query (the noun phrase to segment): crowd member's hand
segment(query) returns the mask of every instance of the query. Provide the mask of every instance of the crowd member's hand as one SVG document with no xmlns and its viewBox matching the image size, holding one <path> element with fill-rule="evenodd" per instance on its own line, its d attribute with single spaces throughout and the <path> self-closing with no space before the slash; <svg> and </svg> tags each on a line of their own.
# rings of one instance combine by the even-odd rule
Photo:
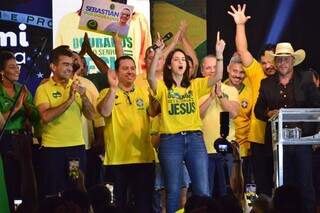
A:
<svg viewBox="0 0 320 213">
<path fill-rule="evenodd" d="M 238 9 L 233 8 L 235 7 L 231 5 L 230 7 L 232 11 L 233 12 L 229 11 L 228 10 L 228 14 L 232 16 L 234 20 L 235 24 L 239 25 L 244 24 L 252 17 L 250 16 L 246 16 L 245 13 L 246 8 L 246 4 L 245 3 L 241 9 L 241 7 L 238 3 L 237 8 Z"/>
<path fill-rule="evenodd" d="M 216 43 L 216 55 L 217 59 L 220 58 L 224 57 L 223 56 L 223 54 L 225 47 L 226 43 L 225 42 L 223 39 L 220 39 L 220 31 L 217 32 Z"/>
</svg>

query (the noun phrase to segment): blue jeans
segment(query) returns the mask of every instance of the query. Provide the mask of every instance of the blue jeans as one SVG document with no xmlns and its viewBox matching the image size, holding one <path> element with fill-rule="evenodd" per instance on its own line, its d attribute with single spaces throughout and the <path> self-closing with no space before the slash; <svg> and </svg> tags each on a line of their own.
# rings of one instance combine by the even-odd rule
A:
<svg viewBox="0 0 320 213">
<path fill-rule="evenodd" d="M 181 183 L 181 178 L 183 170 L 182 163 L 184 159 L 192 184 L 192 191 L 193 195 L 204 196 L 209 196 L 208 177 L 208 158 L 201 131 L 194 131 L 190 132 L 184 132 L 173 134 L 160 134 L 159 158 L 165 181 L 165 187 L 167 191 L 167 213 L 173 213 L 179 209 L 179 202 Z"/>
<path fill-rule="evenodd" d="M 209 181 L 209 191 L 211 196 L 222 196 L 227 195 L 227 185 L 230 184 L 226 182 L 226 178 L 230 179 L 228 178 L 230 178 L 233 162 L 233 157 L 231 153 L 227 153 L 224 157 L 222 154 L 218 153 L 213 153 L 215 154 L 210 154 L 208 155 L 209 161 L 208 169 Z M 226 171 L 225 170 L 224 165 L 224 161 L 226 161 L 227 171 Z M 226 173 L 227 172 L 228 177 L 226 177 Z"/>
</svg>

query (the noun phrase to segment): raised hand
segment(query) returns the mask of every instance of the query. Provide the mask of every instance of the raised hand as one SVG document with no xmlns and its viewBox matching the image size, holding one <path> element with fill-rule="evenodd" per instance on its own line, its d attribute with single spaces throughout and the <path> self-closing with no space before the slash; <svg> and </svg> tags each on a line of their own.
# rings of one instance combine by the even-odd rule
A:
<svg viewBox="0 0 320 213">
<path fill-rule="evenodd" d="M 241 7 L 238 3 L 236 10 L 232 5 L 230 7 L 232 11 L 233 12 L 229 11 L 228 10 L 228 14 L 232 16 L 234 18 L 234 22 L 238 25 L 244 24 L 252 17 L 250 16 L 246 16 L 245 13 L 246 8 L 246 4 L 245 3 L 241 9 Z"/>
<path fill-rule="evenodd" d="M 108 78 L 109 84 L 111 89 L 117 89 L 119 82 L 117 75 L 115 71 L 109 70 L 108 73 Z"/>
<path fill-rule="evenodd" d="M 179 29 L 181 32 L 181 34 L 185 36 L 185 35 L 187 31 L 188 24 L 187 24 L 186 20 L 182 20 L 180 23 Z"/>
<path fill-rule="evenodd" d="M 224 49 L 225 49 L 225 45 L 226 45 L 224 40 L 220 39 L 220 31 L 217 32 L 216 43 L 216 56 L 220 58 L 222 57 Z"/>
<path fill-rule="evenodd" d="M 155 49 L 156 53 L 162 52 L 162 51 L 165 47 L 165 45 L 161 37 L 159 31 L 157 34 L 157 39 L 155 43 L 156 44 L 158 48 Z"/>
</svg>

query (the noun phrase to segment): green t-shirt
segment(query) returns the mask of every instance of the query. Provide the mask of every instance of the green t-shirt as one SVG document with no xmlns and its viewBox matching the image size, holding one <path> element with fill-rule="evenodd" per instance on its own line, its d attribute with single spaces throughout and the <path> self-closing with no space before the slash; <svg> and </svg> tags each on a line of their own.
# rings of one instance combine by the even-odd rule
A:
<svg viewBox="0 0 320 213">
<path fill-rule="evenodd" d="M 16 98 L 21 87 L 21 85 L 17 83 L 15 83 L 14 87 L 15 91 L 15 95 L 11 98 L 3 87 L 1 83 L 0 85 L 0 112 L 3 114 L 9 111 L 12 107 Z M 25 106 L 22 106 L 20 110 L 11 117 L 5 128 L 5 130 L 20 130 L 25 128 L 25 123 L 27 115 L 26 116 L 26 111 Z M 29 91 L 26 100 L 27 101 L 26 105 L 31 109 L 31 113 L 29 118 L 33 125 L 38 125 L 39 123 L 40 118 L 39 113 L 37 109 L 34 105 L 32 96 L 30 92 Z"/>
</svg>

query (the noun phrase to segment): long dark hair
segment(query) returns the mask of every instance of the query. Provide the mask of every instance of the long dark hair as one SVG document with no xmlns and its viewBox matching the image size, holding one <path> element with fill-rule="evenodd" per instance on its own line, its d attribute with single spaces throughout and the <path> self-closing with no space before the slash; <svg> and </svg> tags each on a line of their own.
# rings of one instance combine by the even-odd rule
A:
<svg viewBox="0 0 320 213">
<path fill-rule="evenodd" d="M 177 85 L 172 76 L 172 73 L 171 68 L 168 67 L 170 66 L 174 54 L 177 52 L 179 52 L 183 53 L 186 59 L 186 69 L 183 75 L 181 86 L 186 88 L 190 86 L 189 75 L 189 65 L 187 61 L 187 56 L 183 50 L 179 49 L 175 49 L 169 53 L 167 57 L 164 65 L 163 76 L 164 82 L 168 89 L 171 89 L 173 85 Z"/>
</svg>

